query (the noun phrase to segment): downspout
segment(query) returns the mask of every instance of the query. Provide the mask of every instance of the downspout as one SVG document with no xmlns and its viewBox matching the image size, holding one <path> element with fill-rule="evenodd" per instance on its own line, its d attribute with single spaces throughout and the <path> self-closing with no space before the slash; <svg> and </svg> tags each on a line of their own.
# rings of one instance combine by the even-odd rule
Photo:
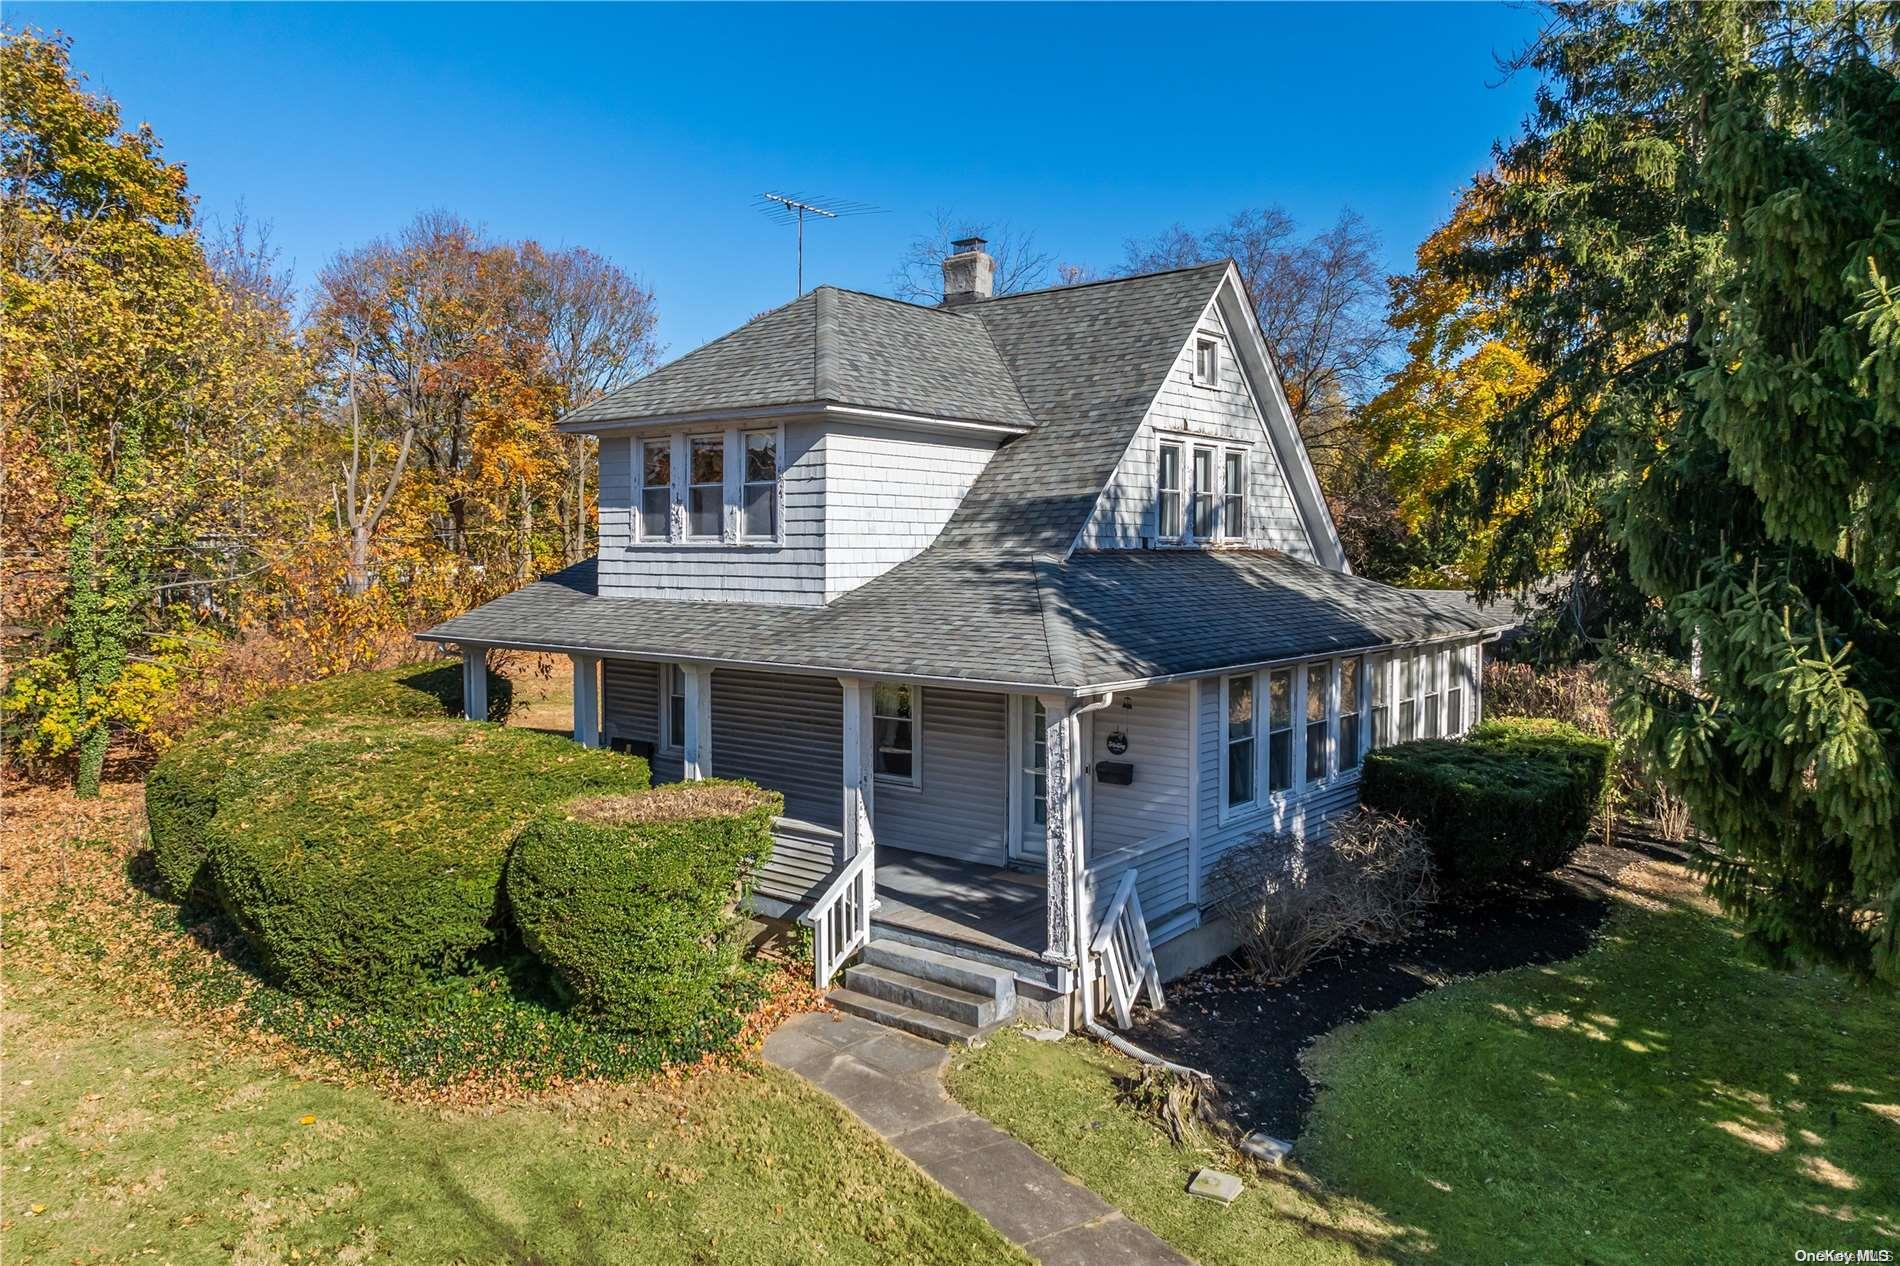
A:
<svg viewBox="0 0 1900 1266">
<path fill-rule="evenodd" d="M 1081 917 L 1085 866 L 1079 855 L 1071 880 L 1071 909 L 1077 913 L 1074 932 L 1076 940 L 1074 958 L 1077 965 L 1081 1011 L 1081 1026 L 1087 1033 L 1139 1062 L 1164 1068 L 1176 1074 L 1212 1084 L 1212 1078 L 1206 1072 L 1165 1059 L 1121 1037 L 1096 1021 L 1093 1001 L 1092 968 L 1089 952 L 1094 930 Z M 1108 691 L 1099 700 L 1071 709 L 1069 715 L 1075 718 L 1110 707 L 1115 699 L 1115 691 Z"/>
<path fill-rule="evenodd" d="M 1088 921 L 1083 917 L 1084 875 L 1086 864 L 1080 849 L 1071 849 L 1074 859 L 1071 873 L 1067 878 L 1070 887 L 1070 909 L 1075 912 L 1073 957 L 1077 966 L 1082 1020 L 1085 1027 L 1094 1032 L 1098 1028 L 1093 1021 L 1092 974 L 1089 958 L 1089 948 L 1093 933 Z M 1109 691 L 1096 701 L 1071 708 L 1068 716 L 1078 722 L 1076 729 L 1079 750 L 1081 740 L 1079 717 L 1107 708 L 1114 702 L 1115 692 Z M 1072 809 L 1080 820 L 1080 803 L 1075 803 L 1076 789 L 1071 788 Z M 1082 761 L 1085 770 L 1090 767 L 1089 762 Z M 1082 844 L 1087 845 L 1086 832 Z"/>
</svg>

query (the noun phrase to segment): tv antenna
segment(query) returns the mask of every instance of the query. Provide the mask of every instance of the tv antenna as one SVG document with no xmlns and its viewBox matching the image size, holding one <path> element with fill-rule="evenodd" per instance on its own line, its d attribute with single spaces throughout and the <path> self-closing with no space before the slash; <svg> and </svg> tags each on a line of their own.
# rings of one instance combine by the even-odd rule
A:
<svg viewBox="0 0 1900 1266">
<path fill-rule="evenodd" d="M 797 294 L 803 294 L 803 251 L 805 219 L 807 215 L 833 220 L 843 217 L 879 213 L 881 209 L 870 204 L 842 199 L 825 198 L 812 195 L 767 192 L 760 195 L 755 204 L 761 211 L 782 223 L 795 221 L 797 230 Z"/>
</svg>

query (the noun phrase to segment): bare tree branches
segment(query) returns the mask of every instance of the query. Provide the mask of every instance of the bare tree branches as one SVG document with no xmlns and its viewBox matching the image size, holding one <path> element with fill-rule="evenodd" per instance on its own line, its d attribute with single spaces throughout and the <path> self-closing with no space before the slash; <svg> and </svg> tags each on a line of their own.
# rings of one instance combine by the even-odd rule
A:
<svg viewBox="0 0 1900 1266">
<path fill-rule="evenodd" d="M 1177 224 L 1149 239 L 1129 239 L 1122 271 L 1129 274 L 1183 267 L 1230 257 L 1236 261 L 1309 449 L 1320 464 L 1347 442 L 1351 407 L 1365 398 L 1379 377 L 1382 359 L 1394 336 L 1384 319 L 1386 288 L 1377 260 L 1378 236 L 1356 213 L 1346 209 L 1330 229 L 1303 239 L 1291 217 L 1279 207 L 1238 211 L 1226 224 L 1198 233 Z"/>
<path fill-rule="evenodd" d="M 940 209 L 935 213 L 932 231 L 914 237 L 890 278 L 893 296 L 909 302 L 933 304 L 942 300 L 942 260 L 951 253 L 954 240 L 976 236 L 987 239 L 987 250 L 996 262 L 993 294 L 1000 296 L 1030 290 L 1049 284 L 1053 255 L 1038 248 L 1033 231 L 1019 231 L 1008 223 L 983 222 L 959 217 Z"/>
</svg>

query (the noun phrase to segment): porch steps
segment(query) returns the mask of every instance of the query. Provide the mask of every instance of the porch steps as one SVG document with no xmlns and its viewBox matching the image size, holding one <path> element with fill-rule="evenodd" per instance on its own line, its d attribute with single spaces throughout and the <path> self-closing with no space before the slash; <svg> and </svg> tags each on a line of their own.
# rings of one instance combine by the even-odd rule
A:
<svg viewBox="0 0 1900 1266">
<path fill-rule="evenodd" d="M 843 985 L 832 990 L 826 999 L 838 1009 L 945 1044 L 970 1044 L 1013 1017 L 1016 1009 L 1015 979 L 1008 970 L 935 951 L 881 939 L 867 944 L 858 963 L 845 970 Z"/>
</svg>

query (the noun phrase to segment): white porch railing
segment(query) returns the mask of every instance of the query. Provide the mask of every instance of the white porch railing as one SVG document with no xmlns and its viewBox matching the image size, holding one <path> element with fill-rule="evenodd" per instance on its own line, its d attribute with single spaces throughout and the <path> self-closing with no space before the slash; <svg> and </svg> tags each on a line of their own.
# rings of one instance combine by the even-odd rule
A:
<svg viewBox="0 0 1900 1266">
<path fill-rule="evenodd" d="M 813 931 L 814 984 L 819 989 L 826 988 L 846 961 L 869 941 L 872 912 L 877 908 L 873 862 L 875 848 L 866 847 L 853 856 L 798 921 Z"/>
<path fill-rule="evenodd" d="M 1137 890 L 1138 870 L 1132 866 L 1125 870 L 1089 948 L 1091 969 L 1098 961 L 1118 1027 L 1127 1028 L 1132 1022 L 1132 1009 L 1145 985 L 1151 1005 L 1156 1011 L 1164 1007 L 1163 993 Z"/>
</svg>

